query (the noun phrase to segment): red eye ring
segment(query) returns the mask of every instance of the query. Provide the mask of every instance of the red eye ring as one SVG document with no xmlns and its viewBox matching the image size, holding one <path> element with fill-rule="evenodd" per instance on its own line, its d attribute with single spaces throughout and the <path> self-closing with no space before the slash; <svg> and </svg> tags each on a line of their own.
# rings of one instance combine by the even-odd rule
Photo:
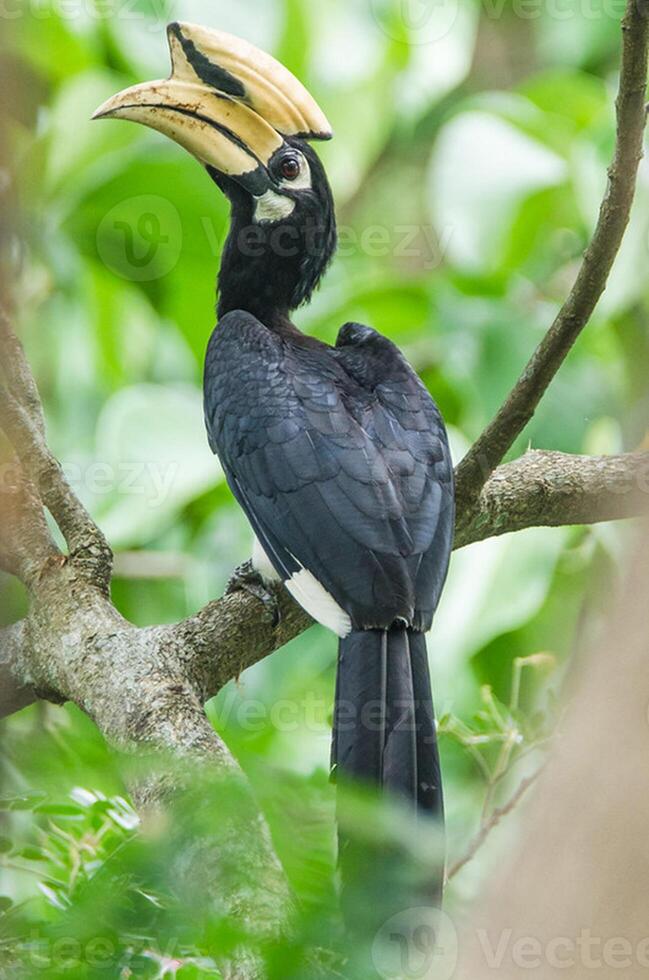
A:
<svg viewBox="0 0 649 980">
<path fill-rule="evenodd" d="M 283 178 L 290 181 L 296 180 L 299 176 L 301 170 L 299 160 L 295 157 L 286 157 L 281 164 L 281 173 Z"/>
</svg>

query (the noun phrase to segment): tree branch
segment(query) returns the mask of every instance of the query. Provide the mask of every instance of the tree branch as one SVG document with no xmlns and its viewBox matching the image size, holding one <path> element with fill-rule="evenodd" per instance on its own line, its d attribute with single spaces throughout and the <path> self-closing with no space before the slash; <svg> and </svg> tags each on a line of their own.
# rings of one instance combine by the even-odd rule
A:
<svg viewBox="0 0 649 980">
<path fill-rule="evenodd" d="M 51 536 L 40 499 L 33 485 L 27 480 L 17 459 L 12 456 L 0 457 L 0 568 L 16 576 L 30 588 L 47 563 L 62 557 Z"/>
<path fill-rule="evenodd" d="M 139 630 L 123 620 L 105 599 L 98 600 L 91 588 L 87 592 L 76 590 L 72 608 L 47 594 L 52 589 L 69 594 L 71 585 L 56 580 L 69 577 L 69 569 L 56 568 L 38 586 L 43 608 L 37 619 L 45 641 L 50 630 L 57 634 L 88 605 L 83 618 L 92 642 L 92 649 L 68 650 L 62 664 L 50 642 L 38 655 L 27 648 L 22 664 L 38 663 L 38 688 L 57 691 L 78 703 L 93 716 L 108 737 L 131 743 L 146 734 L 146 742 L 155 741 L 155 725 L 168 719 L 168 706 L 159 714 L 145 709 L 149 701 L 166 701 L 159 693 L 147 692 L 147 677 L 172 676 L 168 686 L 192 690 L 201 704 L 217 693 L 226 683 L 306 630 L 313 622 L 281 586 L 276 589 L 282 620 L 277 628 L 259 600 L 242 591 L 213 601 L 193 617 L 174 625 Z M 498 468 L 484 487 L 477 504 L 469 511 L 459 513 L 455 545 L 456 549 L 487 538 L 531 527 L 585 524 L 642 516 L 649 510 L 649 453 L 604 457 L 584 457 L 552 452 L 529 451 L 523 458 Z M 122 718 L 130 687 L 148 718 L 145 732 L 134 708 L 126 720 Z M 35 680 L 24 665 L 22 677 L 27 684 Z M 106 672 L 116 675 L 117 691 Z M 150 658 L 159 657 L 154 669 Z"/>
<path fill-rule="evenodd" d="M 471 508 L 458 510 L 454 547 L 458 549 L 487 538 L 538 526 L 558 526 L 586 524 L 644 516 L 649 510 L 649 452 L 607 457 L 588 457 L 552 452 L 531 451 L 517 461 L 499 467 L 486 484 L 478 500 Z M 183 651 L 185 670 L 204 700 L 215 695 L 230 680 L 300 634 L 312 624 L 310 617 L 294 603 L 283 588 L 277 588 L 283 618 L 278 628 L 274 628 L 260 601 L 245 593 L 230 595 L 211 603 L 189 620 L 165 629 Z"/>
<path fill-rule="evenodd" d="M 614 159 L 608 173 L 609 181 L 594 235 L 585 255 L 575 283 L 563 307 L 500 410 L 469 451 L 457 469 L 457 500 L 468 506 L 476 499 L 489 476 L 504 457 L 532 417 L 544 393 L 589 320 L 604 290 L 628 223 L 634 196 L 638 169 L 643 153 L 643 138 L 646 120 L 646 98 L 649 44 L 649 0 L 629 0 L 622 25 L 623 41 L 620 81 L 617 103 L 617 133 Z"/>
<path fill-rule="evenodd" d="M 112 567 L 112 552 L 104 536 L 70 486 L 60 465 L 47 445 L 40 397 L 22 347 L 11 327 L 5 314 L 0 311 L 0 347 L 3 357 L 1 370 L 6 380 L 5 384 L 0 383 L 0 426 L 8 438 L 21 464 L 25 474 L 37 490 L 44 506 L 49 510 L 64 536 L 72 559 L 85 569 L 99 587 L 108 592 Z"/>
<path fill-rule="evenodd" d="M 502 819 L 512 813 L 527 792 L 536 782 L 543 770 L 539 770 L 523 780 L 509 801 L 502 806 L 494 809 L 469 846 L 466 853 L 451 866 L 447 875 L 447 881 L 452 880 L 473 858 Z"/>
<path fill-rule="evenodd" d="M 26 624 L 23 622 L 0 631 L 0 719 L 21 710 L 35 701 L 37 697 L 34 691 L 19 678 L 18 668 L 20 662 L 19 657 L 25 646 L 25 638 Z"/>
<path fill-rule="evenodd" d="M 476 503 L 458 513 L 455 543 L 456 548 L 491 537 L 535 526 L 585 525 L 643 516 L 649 511 L 649 452 L 605 457 L 586 457 L 547 451 L 529 451 L 521 458 L 498 468 L 487 482 Z"/>
<path fill-rule="evenodd" d="M 162 629 L 136 629 L 119 615 L 109 599 L 112 557 L 109 546 L 68 483 L 46 442 L 40 398 L 21 346 L 5 320 L 0 323 L 0 345 L 3 355 L 0 377 L 0 423 L 20 462 L 14 481 L 0 497 L 8 521 L 1 522 L 0 545 L 4 564 L 30 584 L 31 604 L 27 620 L 0 634 L 0 717 L 16 711 L 40 697 L 56 702 L 73 701 L 90 717 L 113 746 L 127 754 L 146 758 L 146 769 L 136 765 L 129 783 L 133 799 L 143 816 L 162 807 L 179 816 L 173 804 L 193 789 L 198 772 L 211 783 L 226 777 L 237 789 L 237 813 L 221 813 L 217 827 L 206 833 L 192 834 L 189 847 L 177 819 L 173 827 L 178 840 L 178 882 L 204 883 L 206 902 L 218 903 L 264 942 L 286 930 L 291 906 L 288 884 L 275 854 L 268 831 L 241 771 L 206 717 L 201 698 L 185 668 L 184 652 L 176 637 Z M 261 975 L 254 951 L 241 949 L 228 966 L 228 976 L 251 980 Z M 55 548 L 45 524 L 43 505 L 49 510 L 66 538 L 71 555 L 66 561 Z M 224 853 L 237 869 L 237 875 L 221 875 Z"/>
</svg>

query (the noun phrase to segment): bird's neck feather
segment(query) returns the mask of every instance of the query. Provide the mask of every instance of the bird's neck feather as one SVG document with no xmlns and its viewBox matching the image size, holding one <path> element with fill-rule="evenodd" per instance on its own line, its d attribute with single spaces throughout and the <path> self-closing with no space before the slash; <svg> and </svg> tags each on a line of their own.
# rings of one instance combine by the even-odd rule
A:
<svg viewBox="0 0 649 980">
<path fill-rule="evenodd" d="M 218 286 L 219 295 L 218 318 L 233 310 L 243 310 L 255 316 L 272 329 L 289 322 L 291 312 L 310 299 L 333 255 L 336 241 L 335 221 L 332 214 L 324 214 L 303 223 L 302 228 L 288 221 L 284 224 L 260 224 L 252 222 L 252 215 L 233 207 L 230 231 L 223 251 Z"/>
</svg>

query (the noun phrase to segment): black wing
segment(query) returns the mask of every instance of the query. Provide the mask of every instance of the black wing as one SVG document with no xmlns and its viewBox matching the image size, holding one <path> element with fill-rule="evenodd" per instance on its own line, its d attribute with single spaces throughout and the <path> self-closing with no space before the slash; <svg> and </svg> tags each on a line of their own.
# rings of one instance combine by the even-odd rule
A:
<svg viewBox="0 0 649 980">
<path fill-rule="evenodd" d="M 224 316 L 209 342 L 205 378 L 205 415 L 211 447 L 219 456 L 232 489 L 277 571 L 285 579 L 305 567 L 351 617 L 354 628 L 387 627 L 399 617 L 419 629 L 428 629 L 446 576 L 454 523 L 452 469 L 443 422 L 427 391 L 394 345 L 369 328 L 349 323 L 341 330 L 335 350 L 306 339 L 272 333 L 251 315 L 238 311 Z"/>
</svg>

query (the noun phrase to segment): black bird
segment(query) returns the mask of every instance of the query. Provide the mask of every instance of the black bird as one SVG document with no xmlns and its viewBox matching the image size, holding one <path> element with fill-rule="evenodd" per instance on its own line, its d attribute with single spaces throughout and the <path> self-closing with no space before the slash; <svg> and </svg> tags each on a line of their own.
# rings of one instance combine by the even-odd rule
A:
<svg viewBox="0 0 649 980">
<path fill-rule="evenodd" d="M 222 463 L 230 487 L 255 532 L 253 567 L 266 579 L 279 577 L 298 602 L 317 620 L 340 636 L 332 760 L 340 776 L 369 783 L 399 796 L 415 809 L 443 818 L 442 789 L 425 640 L 444 585 L 452 544 L 454 504 L 452 465 L 443 420 L 430 395 L 395 345 L 370 327 L 348 322 L 340 329 L 335 348 L 302 334 L 291 321 L 291 312 L 310 299 L 334 254 L 336 243 L 334 204 L 324 167 L 307 141 L 332 137 L 326 117 L 296 78 L 270 56 L 228 34 L 177 22 L 168 28 L 173 70 L 170 79 L 132 87 L 106 102 L 95 115 L 133 119 L 163 132 L 196 156 L 231 202 L 231 229 L 221 262 L 217 326 L 208 345 L 204 376 L 205 415 L 210 444 Z"/>
</svg>

